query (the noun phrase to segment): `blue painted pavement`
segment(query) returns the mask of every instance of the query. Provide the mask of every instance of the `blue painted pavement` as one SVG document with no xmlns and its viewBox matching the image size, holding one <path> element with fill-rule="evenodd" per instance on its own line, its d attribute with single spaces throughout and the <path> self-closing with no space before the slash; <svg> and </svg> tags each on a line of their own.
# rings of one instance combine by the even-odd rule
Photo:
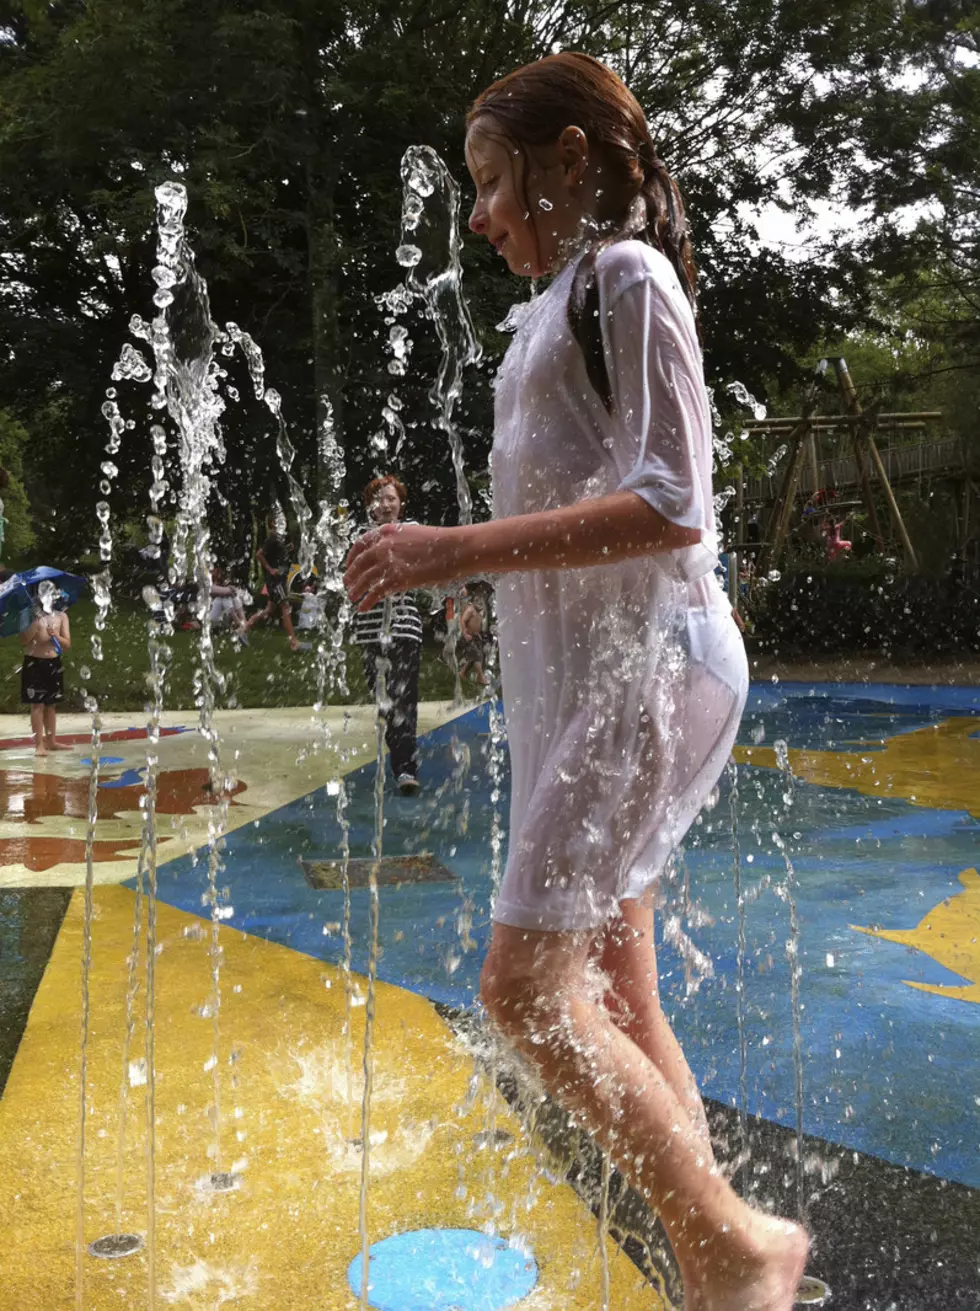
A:
<svg viewBox="0 0 980 1311">
<path fill-rule="evenodd" d="M 735 1105 L 740 1084 L 737 1002 L 738 937 L 732 809 L 746 897 L 744 1014 L 749 1112 L 794 1125 L 794 1061 L 787 942 L 790 936 L 789 880 L 801 927 L 804 1128 L 810 1134 L 980 1188 L 980 1087 L 964 1075 L 977 1067 L 980 1005 L 915 990 L 903 981 L 961 985 L 963 980 L 920 952 L 854 931 L 853 925 L 911 929 L 944 898 L 960 892 L 959 871 L 976 863 L 980 826 L 967 814 L 796 782 L 790 794 L 777 771 L 739 765 L 734 808 L 729 774 L 722 782 L 717 806 L 703 813 L 688 839 L 668 891 L 669 903 L 681 912 L 693 905 L 686 932 L 713 963 L 712 977 L 695 977 L 672 947 L 658 944 L 664 1004 L 706 1096 Z M 485 705 L 422 739 L 421 796 L 385 795 L 384 852 L 391 855 L 430 851 L 458 877 L 456 882 L 381 887 L 380 978 L 457 1007 L 472 1006 L 489 929 L 491 797 L 487 772 L 488 714 Z M 333 963 L 342 959 L 343 893 L 311 889 L 300 867 L 300 858 L 337 858 L 340 838 L 335 799 L 322 788 L 227 838 L 224 875 L 233 926 Z M 980 714 L 980 692 L 972 688 L 770 684 L 752 688 L 739 741 L 849 751 L 863 740 L 893 736 L 949 717 Z M 168 863 L 159 871 L 159 895 L 165 902 L 205 915 L 206 863 L 190 856 Z M 351 854 L 368 857 L 373 837 L 373 765 L 348 776 Z M 353 967 L 367 969 L 368 891 L 352 890 Z M 470 751 L 469 767 L 453 782 L 459 748 Z"/>
</svg>

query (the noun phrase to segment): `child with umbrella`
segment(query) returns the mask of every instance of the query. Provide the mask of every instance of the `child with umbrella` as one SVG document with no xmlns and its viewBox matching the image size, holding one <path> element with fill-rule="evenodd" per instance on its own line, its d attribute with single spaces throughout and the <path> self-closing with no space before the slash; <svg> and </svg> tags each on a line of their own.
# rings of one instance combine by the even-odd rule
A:
<svg viewBox="0 0 980 1311">
<path fill-rule="evenodd" d="M 50 751 L 71 749 L 56 740 L 56 706 L 63 698 L 63 676 L 61 653 L 71 645 L 70 627 L 64 608 L 78 598 L 87 584 L 84 578 L 44 566 L 20 573 L 10 573 L 0 584 L 0 636 L 16 635 L 25 649 L 21 673 L 21 701 L 30 707 L 32 729 L 37 756 L 46 756 Z"/>
<path fill-rule="evenodd" d="M 36 756 L 46 756 L 50 751 L 69 750 L 68 746 L 56 740 L 56 706 L 63 698 L 63 675 L 61 652 L 71 646 L 70 626 L 66 612 L 58 609 L 48 610 L 40 604 L 39 612 L 30 624 L 18 636 L 25 649 L 21 674 L 21 702 L 30 706 L 31 723 Z"/>
</svg>

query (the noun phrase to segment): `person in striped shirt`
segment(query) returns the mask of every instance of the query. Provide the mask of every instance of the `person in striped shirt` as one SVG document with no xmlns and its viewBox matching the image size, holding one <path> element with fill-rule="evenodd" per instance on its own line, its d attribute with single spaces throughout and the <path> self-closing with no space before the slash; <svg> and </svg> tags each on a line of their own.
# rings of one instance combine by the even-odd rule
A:
<svg viewBox="0 0 980 1311">
<path fill-rule="evenodd" d="M 417 707 L 422 634 L 422 624 L 418 610 L 409 594 L 396 594 L 391 597 L 391 626 L 386 644 L 383 632 L 384 601 L 355 616 L 354 642 L 360 647 L 366 680 L 372 695 L 376 687 L 379 661 L 384 652 L 391 663 L 385 679 L 389 707 L 383 712 L 386 723 L 385 739 L 392 769 L 402 795 L 414 795 L 419 791 L 417 747 Z M 405 486 L 396 476 L 390 474 L 373 479 L 364 490 L 364 503 L 372 525 L 416 522 L 400 518 L 408 495 Z"/>
</svg>

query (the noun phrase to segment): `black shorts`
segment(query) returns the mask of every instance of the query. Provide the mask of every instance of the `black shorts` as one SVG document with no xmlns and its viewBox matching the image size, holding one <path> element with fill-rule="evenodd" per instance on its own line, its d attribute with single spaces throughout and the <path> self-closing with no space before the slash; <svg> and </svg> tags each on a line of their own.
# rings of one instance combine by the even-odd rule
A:
<svg viewBox="0 0 980 1311">
<path fill-rule="evenodd" d="M 476 663 L 482 663 L 485 658 L 484 642 L 482 638 L 478 636 L 461 637 L 457 642 L 456 651 L 457 662 L 465 664 Z"/>
<path fill-rule="evenodd" d="M 269 605 L 281 605 L 287 601 L 287 596 L 285 580 L 282 575 L 276 576 L 265 575 L 265 582 Z"/>
<path fill-rule="evenodd" d="M 63 699 L 63 669 L 60 657 L 46 658 L 23 656 L 21 684 L 21 702 L 30 705 L 55 705 Z"/>
</svg>

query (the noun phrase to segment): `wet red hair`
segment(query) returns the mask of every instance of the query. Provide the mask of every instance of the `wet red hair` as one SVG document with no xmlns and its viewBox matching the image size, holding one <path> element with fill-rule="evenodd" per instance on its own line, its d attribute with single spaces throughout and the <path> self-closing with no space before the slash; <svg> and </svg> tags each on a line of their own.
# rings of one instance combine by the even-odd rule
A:
<svg viewBox="0 0 980 1311">
<path fill-rule="evenodd" d="M 694 308 L 697 273 L 680 191 L 656 153 L 644 112 L 636 99 L 615 72 L 595 58 L 578 52 L 561 52 L 518 68 L 492 84 L 476 99 L 467 117 L 468 129 L 476 123 L 492 137 L 495 131 L 521 150 L 525 177 L 527 172 L 526 148 L 554 145 L 566 127 L 574 125 L 583 130 L 603 177 L 598 217 L 603 234 L 580 261 L 569 298 L 568 313 L 571 329 L 584 353 L 589 377 L 608 410 L 613 406 L 598 315 L 595 261 L 599 251 L 618 240 L 635 239 L 647 242 L 668 258 Z"/>
<path fill-rule="evenodd" d="M 403 507 L 407 499 L 407 491 L 405 485 L 394 475 L 389 474 L 374 478 L 365 488 L 363 494 L 364 507 L 369 508 L 384 486 L 392 485 L 399 497 L 400 502 Z"/>
</svg>

